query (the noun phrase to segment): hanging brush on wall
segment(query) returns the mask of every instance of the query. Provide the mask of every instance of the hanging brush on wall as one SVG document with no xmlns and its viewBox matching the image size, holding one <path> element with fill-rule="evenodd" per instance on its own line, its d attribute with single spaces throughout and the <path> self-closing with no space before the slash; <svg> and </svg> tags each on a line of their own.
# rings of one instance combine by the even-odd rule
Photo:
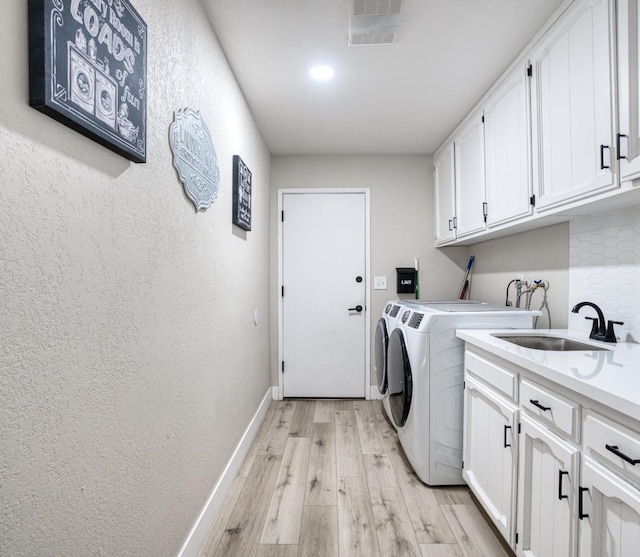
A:
<svg viewBox="0 0 640 557">
<path fill-rule="evenodd" d="M 469 292 L 470 276 L 471 269 L 475 258 L 472 255 L 469 259 L 464 278 L 462 284 L 459 296 L 459 300 L 464 300 Z"/>
</svg>

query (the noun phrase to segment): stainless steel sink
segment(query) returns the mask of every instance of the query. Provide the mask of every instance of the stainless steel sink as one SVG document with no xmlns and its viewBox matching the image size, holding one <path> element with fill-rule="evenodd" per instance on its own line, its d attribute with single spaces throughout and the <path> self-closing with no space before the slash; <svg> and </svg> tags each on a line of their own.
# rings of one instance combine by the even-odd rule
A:
<svg viewBox="0 0 640 557">
<path fill-rule="evenodd" d="M 494 334 L 495 337 L 520 346 L 539 350 L 556 351 L 596 351 L 607 350 L 607 348 L 600 347 L 564 338 L 541 335 L 522 335 L 500 334 Z"/>
</svg>

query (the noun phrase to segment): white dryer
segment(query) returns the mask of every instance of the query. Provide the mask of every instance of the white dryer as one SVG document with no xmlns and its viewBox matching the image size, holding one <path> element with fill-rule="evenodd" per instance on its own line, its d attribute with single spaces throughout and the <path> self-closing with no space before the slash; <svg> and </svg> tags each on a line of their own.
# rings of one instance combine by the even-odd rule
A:
<svg viewBox="0 0 640 557">
<path fill-rule="evenodd" d="M 400 319 L 389 337 L 387 352 L 387 370 L 390 413 L 404 451 L 418 477 L 428 485 L 455 485 L 465 483 L 462 478 L 462 451 L 464 352 L 464 343 L 455 336 L 456 329 L 517 328 L 531 328 L 538 312 L 483 303 L 433 302 L 405 304 L 400 313 Z"/>
<path fill-rule="evenodd" d="M 397 429 L 391 414 L 389 398 L 387 366 L 388 354 L 388 343 L 389 337 L 393 331 L 398 326 L 403 324 L 400 321 L 407 307 L 417 308 L 424 305 L 437 304 L 445 304 L 449 305 L 464 304 L 480 304 L 481 302 L 462 300 L 443 301 L 427 300 L 405 300 L 398 299 L 388 301 L 377 324 L 374 343 L 375 351 L 375 369 L 377 378 L 378 390 L 383 395 L 382 404 L 392 426 Z"/>
<path fill-rule="evenodd" d="M 374 343 L 375 349 L 375 369 L 378 389 L 382 396 L 383 407 L 393 426 L 389 406 L 389 400 L 387 374 L 387 353 L 389 336 L 395 327 L 400 314 L 401 305 L 400 300 L 394 300 L 387 303 L 377 324 Z"/>
</svg>

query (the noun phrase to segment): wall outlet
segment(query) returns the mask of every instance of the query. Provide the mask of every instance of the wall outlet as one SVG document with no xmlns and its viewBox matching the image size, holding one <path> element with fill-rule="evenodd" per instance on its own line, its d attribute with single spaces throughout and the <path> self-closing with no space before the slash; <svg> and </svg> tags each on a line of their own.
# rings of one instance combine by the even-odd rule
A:
<svg viewBox="0 0 640 557">
<path fill-rule="evenodd" d="M 387 277 L 385 276 L 377 276 L 375 277 L 374 278 L 374 290 L 386 290 L 387 288 Z"/>
</svg>

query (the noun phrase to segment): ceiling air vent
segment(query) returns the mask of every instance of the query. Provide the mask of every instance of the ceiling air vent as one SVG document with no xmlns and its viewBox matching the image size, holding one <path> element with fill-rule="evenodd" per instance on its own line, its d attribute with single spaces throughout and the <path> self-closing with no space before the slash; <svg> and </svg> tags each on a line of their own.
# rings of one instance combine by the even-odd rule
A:
<svg viewBox="0 0 640 557">
<path fill-rule="evenodd" d="M 351 0 L 351 6 L 349 28 L 349 46 L 363 46 L 390 45 L 396 42 L 402 4 L 402 0 Z"/>
</svg>

